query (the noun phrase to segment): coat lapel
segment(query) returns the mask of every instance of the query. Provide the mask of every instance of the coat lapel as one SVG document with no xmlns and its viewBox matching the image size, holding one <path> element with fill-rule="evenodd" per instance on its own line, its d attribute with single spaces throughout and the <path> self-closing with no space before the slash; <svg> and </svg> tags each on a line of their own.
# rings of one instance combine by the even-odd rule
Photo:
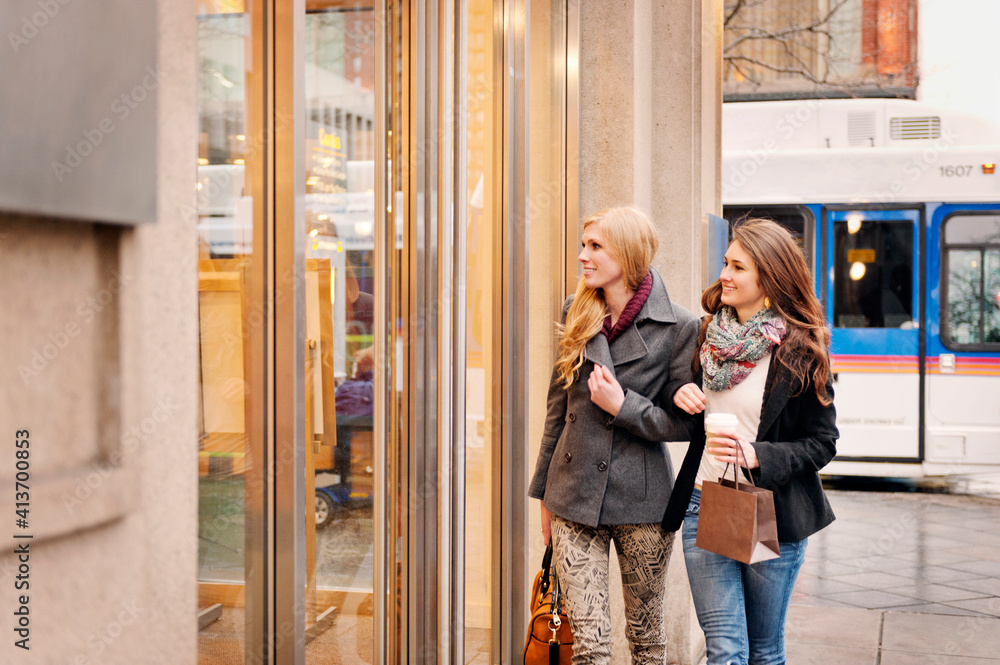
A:
<svg viewBox="0 0 1000 665">
<path fill-rule="evenodd" d="M 614 367 L 607 338 L 605 335 L 599 332 L 588 341 L 585 352 L 587 359 L 595 364 L 599 364 L 609 369 L 614 375 Z M 580 377 L 585 380 L 587 377 Z"/>
<path fill-rule="evenodd" d="M 653 278 L 653 283 L 651 291 L 645 303 L 636 318 L 635 324 L 647 319 L 667 323 L 675 323 L 677 319 L 670 299 L 661 277 L 655 269 L 650 268 Z"/>
<path fill-rule="evenodd" d="M 648 353 L 648 348 L 637 328 L 634 322 L 612 343 L 614 347 L 614 359 L 617 364 L 623 364 L 628 363 L 643 357 Z"/>
<path fill-rule="evenodd" d="M 772 355 L 768 375 L 766 379 L 764 393 L 764 402 L 762 406 L 760 422 L 758 426 L 757 435 L 758 440 L 769 431 L 786 405 L 790 398 L 789 374 Z"/>
<path fill-rule="evenodd" d="M 648 347 L 638 329 L 638 325 L 646 320 L 650 320 L 667 323 L 674 323 L 677 319 L 662 279 L 655 269 L 650 268 L 653 278 L 653 283 L 649 296 L 634 321 L 614 342 L 614 361 L 611 356 L 610 346 L 606 336 L 600 333 L 591 338 L 586 347 L 586 358 L 596 364 L 602 364 L 614 373 L 614 365 L 628 363 L 644 357 L 648 352 Z"/>
</svg>

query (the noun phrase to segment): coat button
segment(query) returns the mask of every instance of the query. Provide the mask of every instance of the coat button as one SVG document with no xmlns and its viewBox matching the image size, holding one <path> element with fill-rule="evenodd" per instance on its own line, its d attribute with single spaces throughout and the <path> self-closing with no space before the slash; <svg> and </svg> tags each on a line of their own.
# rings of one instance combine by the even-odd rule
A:
<svg viewBox="0 0 1000 665">
<path fill-rule="evenodd" d="M 569 413 L 568 418 L 570 422 L 575 422 L 576 418 L 575 413 Z"/>
<path fill-rule="evenodd" d="M 568 452 L 566 454 L 565 452 L 564 458 L 566 462 L 570 462 L 572 458 L 572 454 Z"/>
<path fill-rule="evenodd" d="M 604 423 L 604 427 L 606 430 L 610 430 L 613 428 L 613 424 L 610 420 L 606 420 Z"/>
<path fill-rule="evenodd" d="M 607 468 L 607 464 L 606 463 L 602 461 L 597 465 L 599 470 L 604 472 Z"/>
</svg>

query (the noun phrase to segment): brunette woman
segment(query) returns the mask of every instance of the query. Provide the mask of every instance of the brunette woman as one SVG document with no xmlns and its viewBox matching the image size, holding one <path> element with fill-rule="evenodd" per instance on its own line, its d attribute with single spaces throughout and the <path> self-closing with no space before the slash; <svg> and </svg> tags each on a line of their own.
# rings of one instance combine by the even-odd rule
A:
<svg viewBox="0 0 1000 665">
<path fill-rule="evenodd" d="M 673 393 L 692 378 L 690 358 L 696 347 L 699 323 L 694 315 L 671 301 L 658 273 L 650 265 L 657 248 L 657 230 L 642 212 L 628 207 L 604 211 L 585 220 L 579 257 L 583 271 L 575 296 L 566 301 L 557 357 L 548 394 L 547 418 L 536 468 L 528 495 L 542 500 L 542 532 L 547 545 L 551 536 L 556 570 L 574 635 L 574 663 L 610 663 L 612 631 L 608 587 L 609 545 L 614 540 L 622 572 L 627 631 L 634 664 L 663 663 L 665 651 L 665 632 L 662 620 L 664 580 L 673 537 L 661 529 L 660 522 L 669 497 L 673 474 L 662 441 L 688 439 L 684 416 L 673 417 Z"/>
<path fill-rule="evenodd" d="M 725 412 L 738 416 L 737 433 L 707 439 L 713 454 L 707 453 L 704 428 L 696 425 L 664 519 L 665 530 L 674 531 L 683 524 L 682 542 L 696 613 L 706 638 L 709 665 L 769 665 L 785 663 L 784 624 L 792 590 L 805 553 L 806 539 L 835 519 L 817 473 L 834 457 L 837 431 L 828 351 L 830 334 L 813 290 L 810 274 L 799 248 L 785 228 L 766 220 L 751 220 L 735 225 L 720 279 L 703 293 L 702 306 L 707 313 L 700 335 L 699 352 L 695 358 L 696 382 L 683 386 L 674 396 L 675 405 L 690 414 Z M 717 480 L 730 462 L 747 470 L 757 485 L 773 492 L 781 557 L 748 565 L 696 547 L 701 482 Z"/>
</svg>

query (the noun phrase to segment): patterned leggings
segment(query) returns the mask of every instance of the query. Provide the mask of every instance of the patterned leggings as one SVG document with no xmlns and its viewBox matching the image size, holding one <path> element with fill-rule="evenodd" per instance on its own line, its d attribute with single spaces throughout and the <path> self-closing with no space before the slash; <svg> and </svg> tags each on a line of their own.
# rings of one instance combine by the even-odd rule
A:
<svg viewBox="0 0 1000 665">
<path fill-rule="evenodd" d="M 675 533 L 665 533 L 658 523 L 591 527 L 562 519 L 553 515 L 551 521 L 553 560 L 574 635 L 573 665 L 611 662 L 612 630 L 609 597 L 609 543 L 614 540 L 621 570 L 626 620 L 626 630 L 634 665 L 663 665 L 665 658 L 665 628 L 663 622 L 663 603 L 666 572 Z"/>
</svg>

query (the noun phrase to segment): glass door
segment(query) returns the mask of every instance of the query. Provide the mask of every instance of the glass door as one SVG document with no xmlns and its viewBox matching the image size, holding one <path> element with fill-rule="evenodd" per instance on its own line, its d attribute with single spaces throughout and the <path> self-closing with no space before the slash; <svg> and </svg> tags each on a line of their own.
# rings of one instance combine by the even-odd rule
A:
<svg viewBox="0 0 1000 665">
<path fill-rule="evenodd" d="M 499 390 L 501 367 L 499 362 L 500 320 L 498 316 L 500 278 L 496 269 L 501 259 L 498 240 L 501 227 L 497 195 L 501 160 L 497 159 L 496 128 L 497 78 L 494 68 L 494 0 L 469 0 L 465 62 L 466 99 L 465 202 L 466 269 L 465 384 L 465 440 L 458 443 L 463 447 L 465 480 L 463 561 L 464 587 L 464 654 L 466 663 L 491 663 L 495 639 L 493 624 L 498 576 L 494 558 L 496 494 L 495 470 L 501 440 Z"/>
<path fill-rule="evenodd" d="M 269 262 L 264 234 L 263 175 L 269 148 L 263 127 L 261 70 L 266 48 L 261 37 L 261 7 L 241 0 L 212 0 L 197 3 L 199 139 L 197 171 L 197 211 L 182 211 L 197 227 L 200 350 L 199 491 L 199 662 L 208 665 L 250 662 L 265 640 L 267 555 L 264 499 L 267 489 L 265 347 L 270 321 L 264 298 L 264 278 Z"/>
<path fill-rule="evenodd" d="M 827 315 L 832 324 L 831 362 L 836 382 L 838 421 L 841 437 L 838 443 L 838 461 L 920 461 L 920 396 L 922 376 L 919 319 L 919 209 L 881 209 L 828 210 L 828 259 Z M 877 401 L 870 398 L 874 393 L 883 397 Z"/>
<path fill-rule="evenodd" d="M 292 111 L 301 125 L 301 214 L 296 216 L 304 251 L 293 253 L 304 278 L 304 324 L 299 344 L 304 352 L 304 542 L 303 609 L 305 663 L 418 662 L 490 657 L 494 635 L 493 444 L 499 429 L 490 426 L 496 397 L 494 365 L 496 232 L 493 3 L 427 3 L 308 0 L 300 27 L 303 107 Z"/>
<path fill-rule="evenodd" d="M 391 0 L 306 0 L 253 4 L 241 0 L 206 0 L 198 4 L 201 137 L 198 164 L 199 291 L 201 303 L 202 423 L 200 478 L 200 663 L 380 663 L 437 661 L 494 662 L 519 639 L 498 630 L 522 612 L 522 566 L 507 567 L 500 544 L 517 538 L 524 518 L 503 512 L 518 481 L 513 429 L 502 413 L 512 379 L 524 380 L 503 362 L 504 326 L 524 328 L 524 316 L 504 323 L 507 291 L 505 197 L 518 200 L 506 178 L 504 105 L 524 101 L 525 90 L 504 93 L 509 80 L 526 81 L 520 59 L 505 72 L 506 24 L 525 15 L 493 0 L 398 2 Z M 521 23 L 516 53 L 526 56 Z"/>
<path fill-rule="evenodd" d="M 375 488 L 374 421 L 376 391 L 374 335 L 375 303 L 385 295 L 376 291 L 375 238 L 383 219 L 375 214 L 375 46 L 376 15 L 372 2 L 307 1 L 303 30 L 304 83 L 303 208 L 304 265 L 305 441 L 305 663 L 373 663 L 374 512 Z"/>
</svg>

